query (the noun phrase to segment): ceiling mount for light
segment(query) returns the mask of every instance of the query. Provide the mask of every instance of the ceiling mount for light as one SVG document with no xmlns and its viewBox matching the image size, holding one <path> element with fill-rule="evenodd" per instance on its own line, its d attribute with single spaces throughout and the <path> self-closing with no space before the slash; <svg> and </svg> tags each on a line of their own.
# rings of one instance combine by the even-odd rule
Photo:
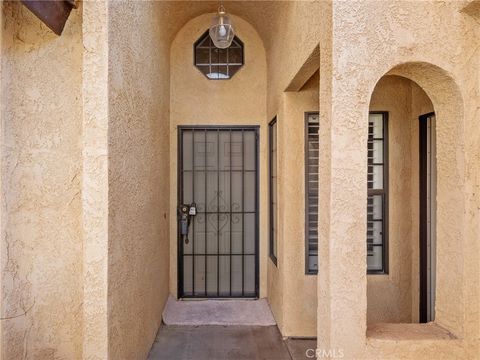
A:
<svg viewBox="0 0 480 360">
<path fill-rule="evenodd" d="M 229 18 L 226 13 L 225 9 L 221 3 L 219 6 L 217 15 L 212 19 L 212 24 L 209 30 L 209 34 L 214 44 L 217 48 L 224 49 L 230 47 L 235 35 L 233 26 Z"/>
</svg>

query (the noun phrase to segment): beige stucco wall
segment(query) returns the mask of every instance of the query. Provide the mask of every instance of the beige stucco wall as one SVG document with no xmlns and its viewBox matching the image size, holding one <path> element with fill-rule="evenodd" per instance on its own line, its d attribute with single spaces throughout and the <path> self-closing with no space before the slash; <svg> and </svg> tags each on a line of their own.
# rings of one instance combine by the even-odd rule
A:
<svg viewBox="0 0 480 360">
<path fill-rule="evenodd" d="M 277 224 L 277 234 L 276 239 L 277 245 L 276 264 L 270 256 L 270 244 L 268 248 L 268 258 L 267 263 L 268 271 L 267 288 L 268 299 L 270 306 L 280 332 L 284 332 L 285 310 L 284 300 L 285 296 L 285 271 L 283 271 L 285 264 L 284 258 L 285 256 L 283 236 L 284 234 L 285 223 L 282 221 L 284 208 L 283 207 L 283 187 L 281 186 L 283 179 L 283 174 L 281 169 L 284 168 L 283 162 L 284 154 L 281 149 L 284 149 L 284 139 L 285 133 L 282 124 L 286 119 L 285 112 L 285 108 L 280 100 L 276 116 L 268 119 L 269 122 L 276 118 L 277 124 L 277 140 L 277 160 L 276 164 L 277 168 L 277 204 L 276 208 Z M 269 153 L 267 148 L 267 161 L 269 161 Z M 270 230 L 270 222 L 267 222 L 268 230 Z M 269 215 L 270 217 L 269 209 L 267 209 Z"/>
<path fill-rule="evenodd" d="M 311 90 L 307 90 L 297 98 L 294 94 L 284 92 L 318 45 L 320 29 L 320 17 L 308 15 L 319 13 L 319 1 L 290 1 L 281 3 L 271 20 L 271 30 L 262 32 L 267 53 L 268 71 L 267 122 L 277 115 L 278 121 L 278 164 L 279 168 L 278 181 L 278 220 L 286 220 L 294 212 L 290 212 L 291 192 L 287 180 L 283 180 L 288 173 L 291 160 L 288 150 L 295 149 L 294 154 L 303 153 L 303 142 L 292 142 L 290 138 L 290 128 L 283 125 L 293 123 L 288 119 L 298 118 L 299 113 L 309 110 L 300 108 L 312 106 L 314 111 L 318 106 L 318 101 L 311 100 Z M 275 318 L 283 335 L 287 336 L 311 336 L 315 320 L 308 320 L 302 324 L 306 317 L 316 315 L 311 306 L 316 306 L 309 299 L 303 302 L 295 301 L 292 290 L 303 288 L 307 297 L 316 287 L 310 287 L 311 281 L 309 277 L 303 277 L 305 266 L 300 260 L 304 257 L 304 230 L 298 240 L 299 227 L 292 222 L 279 221 L 277 266 L 268 259 L 268 298 Z M 296 193 L 295 198 L 296 209 L 304 215 L 303 202 L 305 197 Z M 303 176 L 291 182 L 297 185 L 304 182 Z M 296 127 L 295 138 L 299 141 L 300 127 Z M 288 313 L 295 314 L 299 318 L 287 316 Z M 290 271 L 289 265 L 295 266 L 295 271 Z M 291 236 L 295 236 L 295 242 L 291 243 Z M 302 225 L 304 224 L 304 217 L 301 217 Z M 295 213 L 297 221 L 299 213 Z M 303 121 L 301 127 L 303 135 Z M 301 174 L 305 173 L 302 167 Z"/>
<path fill-rule="evenodd" d="M 82 91 L 83 105 L 83 140 L 82 147 L 83 163 L 82 186 L 83 256 L 83 359 L 103 359 L 108 358 L 108 120 L 108 2 L 83 2 L 83 21 L 82 32 L 84 49 L 83 58 L 83 87 Z"/>
<path fill-rule="evenodd" d="M 319 75 L 317 71 L 299 92 L 285 92 L 284 97 L 284 117 L 279 119 L 279 128 L 282 133 L 283 145 L 279 150 L 282 160 L 279 170 L 280 175 L 279 186 L 282 190 L 282 196 L 280 200 L 284 205 L 280 222 L 284 224 L 281 239 L 283 243 L 283 263 L 279 270 L 284 272 L 284 279 L 283 298 L 284 312 L 281 330 L 283 336 L 289 336 L 312 337 L 316 336 L 316 313 L 317 303 L 316 299 L 317 283 L 316 275 L 305 275 L 305 244 L 306 240 L 305 227 L 305 113 L 318 111 L 319 101 Z"/>
<path fill-rule="evenodd" d="M 169 135 L 169 46 L 164 14 L 160 2 L 110 2 L 108 31 L 109 39 L 109 87 L 108 100 L 109 112 L 108 157 L 109 212 L 108 233 L 108 331 L 109 359 L 145 359 L 161 322 L 161 314 L 168 294 L 169 270 Z"/>
<path fill-rule="evenodd" d="M 305 1 L 273 1 L 275 11 L 271 11 L 269 27 L 261 31 L 267 52 L 268 66 L 268 117 L 272 118 L 280 110 L 283 93 L 317 46 L 319 42 L 321 16 L 311 16 L 320 12 L 319 0 L 307 0 Z"/>
<path fill-rule="evenodd" d="M 31 320 L 36 334 L 52 333 L 62 345 L 52 345 L 49 350 L 71 357 L 102 358 L 143 353 L 148 350 L 164 299 L 165 276 L 164 268 L 169 263 L 164 257 L 166 244 L 160 241 L 167 231 L 163 226 L 171 217 L 164 205 L 166 189 L 153 184 L 169 182 L 161 175 L 169 161 L 162 156 L 170 151 L 161 120 L 168 111 L 168 47 L 178 28 L 193 15 L 204 12 L 214 3 L 169 2 L 165 3 L 125 3 L 88 2 L 72 13 L 63 36 L 57 38 L 26 10 L 14 3 L 15 15 L 6 16 L 2 53 L 13 48 L 21 50 L 2 62 L 3 90 L 10 78 L 21 77 L 24 84 L 38 79 L 46 93 L 68 98 L 71 102 L 53 101 L 50 96 L 41 102 L 37 93 L 33 94 L 36 105 L 42 110 L 52 105 L 62 110 L 50 120 L 61 118 L 70 124 L 80 121 L 77 128 L 69 126 L 67 134 L 74 133 L 66 142 L 79 151 L 71 157 L 70 148 L 59 151 L 66 162 L 77 165 L 71 177 L 73 185 L 67 183 L 70 209 L 78 205 L 76 214 L 62 213 L 67 224 L 62 231 L 71 231 L 77 248 L 67 249 L 77 257 L 70 261 L 67 253 L 57 254 L 56 259 L 60 258 L 71 266 L 83 269 L 71 274 L 63 272 L 72 290 L 55 297 L 52 308 L 65 299 L 75 302 L 68 308 L 83 305 L 78 313 L 70 313 L 74 320 L 57 311 L 62 320 L 58 327 L 41 322 L 43 311 Z M 273 18 L 277 29 L 297 40 L 307 36 L 310 42 L 314 37 L 311 33 L 299 31 L 289 35 L 280 25 L 289 15 L 291 9 L 299 18 L 307 12 L 296 3 L 263 2 L 260 9 L 259 4 L 231 5 L 236 12 L 244 14 L 262 30 L 262 40 L 250 25 L 238 18 L 239 34 L 253 46 L 251 59 L 247 48 L 248 63 L 235 77 L 227 94 L 228 101 L 240 111 L 227 119 L 223 117 L 226 112 L 211 113 L 218 107 L 206 106 L 204 114 L 211 116 L 203 123 L 260 124 L 261 156 L 262 231 L 260 296 L 266 296 L 267 228 L 266 189 L 266 60 L 262 41 L 268 41 L 275 58 L 284 46 L 268 29 Z M 287 63 L 301 63 L 308 54 L 296 40 L 293 44 L 294 56 L 284 50 L 280 90 L 296 70 Z M 10 103 L 2 100 L 2 114 L 10 116 L 38 114 L 37 108 L 20 109 L 23 88 L 19 86 L 17 91 L 21 96 Z M 25 323 L 20 323 L 18 332 L 6 332 L 15 351 L 34 351 L 38 343 L 27 341 L 26 348 L 21 343 L 27 329 Z M 30 289 L 21 286 L 6 290 L 2 309 L 8 316 L 8 297 L 13 293 L 28 297 Z M 32 260 L 33 256 L 24 256 L 23 244 L 19 249 L 22 266 Z M 52 70 L 44 67 L 52 63 L 61 74 L 60 79 L 51 76 Z M 143 240 L 138 248 L 132 246 L 133 234 Z M 140 310 L 135 300 L 139 295 L 147 299 Z M 24 185 L 26 197 L 36 180 Z M 138 50 L 145 39 L 156 46 L 142 46 L 141 56 Z M 18 38 L 5 40 L 13 33 L 13 27 L 19 34 Z M 133 32 L 128 26 L 133 22 L 141 31 Z M 39 69 L 32 67 L 46 53 Z M 39 250 L 33 250 L 40 260 L 44 254 Z M 71 169 L 59 161 L 58 169 Z M 3 165 L 18 170 L 14 162 Z M 210 20 L 211 15 L 204 15 L 205 26 Z M 49 223 L 64 224 L 55 217 Z M 28 75 L 22 71 L 26 68 L 33 69 Z M 137 69 L 142 60 L 148 64 Z M 242 94 L 242 103 L 234 97 Z M 190 123 L 198 123 L 198 118 L 192 118 Z M 33 289 L 42 282 L 33 282 Z M 31 130 L 21 134 L 26 138 Z M 66 58 L 57 55 L 68 54 Z"/>
<path fill-rule="evenodd" d="M 367 323 L 385 322 L 394 323 L 406 323 L 418 320 L 418 295 L 419 291 L 418 254 L 419 241 L 418 228 L 419 205 L 418 188 L 418 116 L 434 111 L 433 106 L 423 90 L 410 80 L 396 76 L 385 76 L 380 79 L 373 92 L 370 102 L 370 111 L 388 111 L 388 154 L 389 168 L 388 229 L 389 269 L 388 274 L 368 275 L 367 280 Z"/>
<path fill-rule="evenodd" d="M 84 251 L 83 357 L 88 359 L 125 358 L 145 358 L 155 337 L 168 292 L 169 245 L 168 238 L 168 121 L 169 103 L 168 99 L 169 81 L 168 35 L 166 16 L 159 2 L 85 2 L 84 7 L 83 40 L 85 48 L 83 74 L 83 134 L 83 161 L 84 165 L 82 195 L 83 202 Z M 133 22 L 137 31 L 130 31 Z M 156 45 L 145 47 L 144 42 Z"/>
<path fill-rule="evenodd" d="M 57 358 L 66 359 L 144 358 L 148 352 L 159 325 L 168 290 L 168 144 L 169 100 L 160 94 L 169 92 L 169 42 L 164 38 L 165 28 L 161 26 L 163 13 L 158 3 L 123 3 L 89 2 L 72 12 L 62 36 L 57 37 L 19 3 L 3 3 L 1 112 L 2 122 L 2 203 L 2 317 L 15 317 L 2 321 L 2 359 L 32 358 L 45 359 Z M 133 33 L 128 25 L 134 19 L 137 31 Z M 158 46 L 143 48 L 141 40 Z"/>
<path fill-rule="evenodd" d="M 247 58 L 247 65 L 229 82 L 209 82 L 192 65 L 191 45 L 210 22 L 210 14 L 192 20 L 177 35 L 170 58 L 168 47 L 178 30 L 193 17 L 214 10 L 217 2 L 112 3 L 89 1 L 71 15 L 63 35 L 57 38 L 19 3 L 3 3 L 1 57 L 1 169 L 2 199 L 1 222 L 1 317 L 16 317 L 1 321 L 2 356 L 6 358 L 131 358 L 148 351 L 167 291 L 176 294 L 176 252 L 168 253 L 169 241 L 175 251 L 175 196 L 166 197 L 164 183 L 176 184 L 176 124 L 259 124 L 261 144 L 261 296 L 267 295 L 284 334 L 303 333 L 302 322 L 290 317 L 294 313 L 304 320 L 312 314 L 309 304 L 296 302 L 291 289 L 313 291 L 299 272 L 288 272 L 287 262 L 302 270 L 303 242 L 289 242 L 300 230 L 299 224 L 282 223 L 278 268 L 267 257 L 267 122 L 275 115 L 288 126 L 290 96 L 282 93 L 320 40 L 321 184 L 321 211 L 317 327 L 319 348 L 344 349 L 345 358 L 401 359 L 406 358 L 478 358 L 479 294 L 479 129 L 477 125 L 479 92 L 478 11 L 470 5 L 468 12 L 459 12 L 467 2 L 346 1 L 229 2 L 242 39 L 260 56 Z M 367 292 L 388 285 L 371 283 L 365 273 L 365 243 L 366 159 L 366 128 L 370 97 L 379 79 L 395 67 L 391 74 L 406 76 L 417 82 L 429 95 L 437 112 L 439 156 L 438 269 L 437 322 L 457 336 L 457 340 L 404 338 L 422 327 L 401 328 L 395 338 L 367 333 Z M 287 126 L 279 134 L 279 145 L 287 150 L 289 135 Z M 284 201 L 292 190 L 287 181 L 278 196 Z M 415 279 L 412 283 L 411 316 L 415 314 Z M 286 152 L 279 159 L 281 167 L 293 161 Z M 413 86 L 412 109 L 424 107 L 415 103 L 417 89 Z M 279 219 L 286 219 L 289 209 L 283 204 Z M 417 186 L 413 176 L 410 188 L 413 200 Z M 225 109 L 212 103 L 224 98 Z M 412 134 L 410 145 L 414 153 L 416 135 Z M 414 245 L 410 257 L 418 259 Z M 418 272 L 412 260 L 411 274 Z M 410 222 L 418 218 L 413 209 Z M 280 177 L 288 175 L 286 165 Z M 200 98 L 208 92 L 212 98 Z"/>
<path fill-rule="evenodd" d="M 262 41 L 253 27 L 244 20 L 236 16 L 231 16 L 236 28 L 236 34 L 244 42 L 245 64 L 230 80 L 222 81 L 208 80 L 193 64 L 193 44 L 209 27 L 213 14 L 205 14 L 191 20 L 178 32 L 171 46 L 170 115 L 170 206 L 172 210 L 170 214 L 170 291 L 172 295 L 177 296 L 177 220 L 176 216 L 177 198 L 177 126 L 182 125 L 260 125 L 259 151 L 260 169 L 259 175 L 260 247 L 260 267 L 259 271 L 260 289 L 260 297 L 266 297 L 267 229 L 267 166 L 266 89 L 266 63 L 265 52 Z"/>
<path fill-rule="evenodd" d="M 322 215 L 320 230 L 323 243 L 321 248 L 327 263 L 319 275 L 318 347 L 343 349 L 346 358 L 478 358 L 478 313 L 479 292 L 478 261 L 478 211 L 473 209 L 480 201 L 472 189 L 478 186 L 478 145 L 479 129 L 474 119 L 478 118 L 478 75 L 478 58 L 474 28 L 478 27 L 472 18 L 460 12 L 460 2 L 378 2 L 374 1 L 350 2 L 333 1 L 330 13 L 332 29 L 322 34 L 327 57 L 320 76 L 331 80 L 330 85 L 321 86 L 321 94 L 328 94 L 329 109 L 323 112 L 326 131 L 322 133 L 322 140 L 329 144 L 321 161 L 322 167 L 329 169 L 322 177 L 321 183 L 329 189 L 321 192 L 321 200 L 330 202 L 330 210 Z M 437 212 L 437 278 L 436 323 L 452 332 L 459 340 L 434 339 L 429 341 L 406 340 L 409 331 L 397 333 L 396 340 L 381 338 L 372 333 L 366 338 L 367 310 L 367 277 L 365 273 L 366 181 L 366 153 L 357 151 L 366 147 L 369 100 L 378 79 L 387 72 L 410 78 L 423 88 L 432 101 L 437 115 L 437 147 L 438 181 Z M 412 332 L 416 327 L 426 330 L 425 326 L 413 324 Z M 328 55 L 329 43 L 333 52 Z"/>
<path fill-rule="evenodd" d="M 1 328 L 1 359 L 23 359 L 82 358 L 82 231 L 81 218 L 82 140 L 82 10 L 73 12 L 61 38 L 57 37 L 19 2 L 2 2 L 1 59 L 1 204 L 1 315 Z"/>
</svg>

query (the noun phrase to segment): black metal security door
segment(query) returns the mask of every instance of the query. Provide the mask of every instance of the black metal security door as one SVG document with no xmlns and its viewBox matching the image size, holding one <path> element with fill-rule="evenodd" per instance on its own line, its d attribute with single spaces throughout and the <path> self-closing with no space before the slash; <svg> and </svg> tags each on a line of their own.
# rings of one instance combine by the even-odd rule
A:
<svg viewBox="0 0 480 360">
<path fill-rule="evenodd" d="M 179 171 L 178 194 L 179 204 L 196 204 L 196 214 L 189 217 L 188 236 L 182 236 L 179 225 L 178 241 L 179 264 L 178 271 L 179 297 L 218 297 L 222 298 L 235 297 L 258 297 L 258 127 L 179 127 L 179 154 L 178 165 Z"/>
</svg>

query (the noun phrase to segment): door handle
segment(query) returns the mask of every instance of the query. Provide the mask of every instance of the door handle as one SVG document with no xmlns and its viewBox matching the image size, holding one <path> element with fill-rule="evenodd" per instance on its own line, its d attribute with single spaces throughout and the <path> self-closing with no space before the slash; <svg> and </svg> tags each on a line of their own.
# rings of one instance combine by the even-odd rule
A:
<svg viewBox="0 0 480 360">
<path fill-rule="evenodd" d="M 179 224 L 180 234 L 186 245 L 189 243 L 188 235 L 189 227 L 191 220 L 192 217 L 196 215 L 197 211 L 195 202 L 191 204 L 184 204 L 180 205 L 178 210 L 179 218 Z"/>
</svg>

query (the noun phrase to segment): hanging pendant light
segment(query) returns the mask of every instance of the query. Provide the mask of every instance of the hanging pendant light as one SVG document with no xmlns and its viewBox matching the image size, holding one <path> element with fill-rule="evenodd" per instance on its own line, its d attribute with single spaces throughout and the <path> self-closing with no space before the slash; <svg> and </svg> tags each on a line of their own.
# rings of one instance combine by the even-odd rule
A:
<svg viewBox="0 0 480 360">
<path fill-rule="evenodd" d="M 223 5 L 220 4 L 219 6 L 217 15 L 212 19 L 212 24 L 209 30 L 209 34 L 214 44 L 218 48 L 223 49 L 228 48 L 231 44 L 235 35 L 233 26 L 230 19 L 227 15 Z"/>
</svg>

